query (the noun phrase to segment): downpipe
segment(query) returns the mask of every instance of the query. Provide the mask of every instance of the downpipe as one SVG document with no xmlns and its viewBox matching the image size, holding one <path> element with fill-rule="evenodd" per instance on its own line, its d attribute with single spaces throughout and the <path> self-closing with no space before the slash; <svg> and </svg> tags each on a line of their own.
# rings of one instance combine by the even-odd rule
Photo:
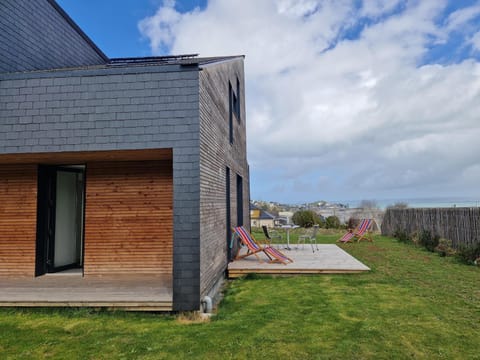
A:
<svg viewBox="0 0 480 360">
<path fill-rule="evenodd" d="M 201 300 L 201 304 L 203 313 L 210 314 L 212 313 L 213 307 L 213 302 L 210 296 L 204 296 Z"/>
</svg>

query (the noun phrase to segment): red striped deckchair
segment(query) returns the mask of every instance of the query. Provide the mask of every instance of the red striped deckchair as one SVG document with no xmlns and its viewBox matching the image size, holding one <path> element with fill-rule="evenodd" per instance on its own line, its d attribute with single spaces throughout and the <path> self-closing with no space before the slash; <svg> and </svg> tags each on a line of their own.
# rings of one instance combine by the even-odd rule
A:
<svg viewBox="0 0 480 360">
<path fill-rule="evenodd" d="M 366 239 L 370 241 L 374 241 L 369 230 L 373 223 L 373 219 L 363 219 L 361 223 L 359 225 L 354 232 L 354 236 L 357 240 L 358 242 L 364 239 Z"/>
<path fill-rule="evenodd" d="M 338 242 L 342 242 L 345 243 L 350 242 L 354 240 L 360 241 L 364 239 L 368 239 L 369 241 L 373 241 L 373 239 L 369 230 L 373 223 L 373 219 L 363 219 L 360 223 L 355 229 L 351 230 L 350 230 L 339 239 Z"/>
<path fill-rule="evenodd" d="M 343 237 L 338 240 L 337 241 L 337 242 L 341 242 L 345 243 L 351 241 L 354 236 L 354 235 L 353 231 L 349 231 L 343 235 Z"/>
<path fill-rule="evenodd" d="M 258 253 L 263 252 L 268 258 L 270 263 L 281 263 L 285 265 L 294 261 L 289 258 L 275 248 L 269 245 L 262 246 L 257 243 L 253 237 L 243 226 L 233 228 L 234 233 L 238 236 L 240 240 L 247 248 L 247 253 L 242 255 L 236 255 L 235 260 L 244 258 L 251 255 L 255 255 L 260 262 L 263 262 L 261 258 L 258 255 Z"/>
<path fill-rule="evenodd" d="M 264 251 L 269 257 L 274 259 L 273 263 L 274 262 L 280 262 L 285 265 L 293 262 L 293 260 L 289 258 L 277 249 L 269 245 L 264 247 Z"/>
</svg>

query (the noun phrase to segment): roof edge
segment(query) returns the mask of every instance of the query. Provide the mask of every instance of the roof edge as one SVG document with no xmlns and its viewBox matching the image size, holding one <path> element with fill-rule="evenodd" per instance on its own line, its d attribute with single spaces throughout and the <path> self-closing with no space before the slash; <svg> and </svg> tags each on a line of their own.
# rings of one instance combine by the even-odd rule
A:
<svg viewBox="0 0 480 360">
<path fill-rule="evenodd" d="M 109 58 L 105 54 L 88 36 L 75 22 L 61 7 L 55 0 L 46 0 L 67 22 L 93 49 L 105 62 L 109 62 Z"/>
<path fill-rule="evenodd" d="M 200 67 L 207 67 L 212 65 L 216 65 L 221 63 L 228 62 L 240 59 L 245 59 L 245 55 L 234 55 L 230 56 L 218 56 L 210 58 L 209 59 L 202 62 L 202 60 L 198 63 Z"/>
<path fill-rule="evenodd" d="M 173 63 L 177 61 L 186 60 L 190 60 L 194 61 L 198 54 L 183 54 L 179 55 L 158 56 L 138 57 L 131 57 L 113 58 L 109 59 L 108 66 L 124 65 L 145 64 L 160 64 L 160 63 L 164 64 Z"/>
</svg>

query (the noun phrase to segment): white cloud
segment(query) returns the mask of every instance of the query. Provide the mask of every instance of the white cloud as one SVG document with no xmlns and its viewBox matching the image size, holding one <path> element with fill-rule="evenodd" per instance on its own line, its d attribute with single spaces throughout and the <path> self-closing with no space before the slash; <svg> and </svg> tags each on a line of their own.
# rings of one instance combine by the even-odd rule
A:
<svg viewBox="0 0 480 360">
<path fill-rule="evenodd" d="M 454 30 L 460 28 L 474 19 L 480 15 L 480 4 L 460 9 L 450 14 L 448 18 L 447 27 L 448 30 Z"/>
<path fill-rule="evenodd" d="M 374 18 L 390 12 L 394 10 L 402 1 L 400 0 L 370 0 L 364 2 L 361 10 L 361 14 L 365 16 Z"/>
<path fill-rule="evenodd" d="M 475 52 L 480 52 L 480 31 L 478 32 L 476 32 L 470 39 L 470 41 L 469 41 Z"/>
<path fill-rule="evenodd" d="M 210 0 L 206 9 L 180 15 L 169 2 L 160 8 L 156 15 L 141 22 L 140 29 L 151 40 L 152 53 L 159 53 L 164 45 L 174 53 L 199 53 L 203 56 L 234 54 L 246 54 L 247 112 L 249 151 L 252 173 L 252 192 L 255 197 L 261 190 L 263 198 L 283 199 L 276 189 L 292 189 L 291 201 L 298 194 L 298 200 L 306 199 L 301 189 L 309 189 L 312 198 L 336 198 L 387 197 L 392 193 L 407 197 L 453 191 L 466 173 L 480 182 L 480 175 L 475 171 L 476 157 L 480 150 L 478 117 L 480 113 L 480 66 L 477 61 L 466 59 L 460 63 L 450 65 L 428 64 L 419 66 L 430 45 L 445 41 L 449 32 L 475 19 L 480 10 L 475 6 L 459 10 L 449 15 L 443 28 L 436 20 L 444 12 L 447 2 L 435 0 L 406 2 L 391 0 L 365 1 L 359 10 L 355 1 L 285 0 Z M 480 35 L 471 33 L 465 40 L 480 50 Z M 328 184 L 329 194 L 316 194 L 319 183 Z M 462 190 L 480 196 L 479 190 L 470 183 Z M 376 19 L 363 29 L 360 18 L 365 16 Z M 358 34 L 349 40 L 343 37 L 348 29 Z M 267 170 L 279 175 L 264 179 L 262 171 Z M 258 184 L 262 179 L 269 184 Z"/>
<path fill-rule="evenodd" d="M 175 25 L 182 20 L 182 16 L 174 9 L 175 1 L 173 0 L 165 0 L 163 6 L 159 8 L 157 12 L 154 16 L 143 19 L 138 25 L 139 29 L 143 35 L 149 38 L 152 49 L 156 52 L 160 51 L 162 45 L 169 47 L 172 45 L 175 39 Z"/>
</svg>

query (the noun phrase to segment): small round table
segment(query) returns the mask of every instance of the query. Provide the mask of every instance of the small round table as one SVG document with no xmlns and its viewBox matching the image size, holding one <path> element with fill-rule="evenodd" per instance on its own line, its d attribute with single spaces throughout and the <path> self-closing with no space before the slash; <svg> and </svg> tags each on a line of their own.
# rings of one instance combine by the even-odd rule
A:
<svg viewBox="0 0 480 360">
<path fill-rule="evenodd" d="M 287 244 L 288 245 L 284 248 L 287 250 L 291 250 L 290 245 L 289 247 L 290 235 L 290 230 L 293 229 L 300 227 L 296 225 L 283 225 L 280 227 L 286 230 Z"/>
</svg>

